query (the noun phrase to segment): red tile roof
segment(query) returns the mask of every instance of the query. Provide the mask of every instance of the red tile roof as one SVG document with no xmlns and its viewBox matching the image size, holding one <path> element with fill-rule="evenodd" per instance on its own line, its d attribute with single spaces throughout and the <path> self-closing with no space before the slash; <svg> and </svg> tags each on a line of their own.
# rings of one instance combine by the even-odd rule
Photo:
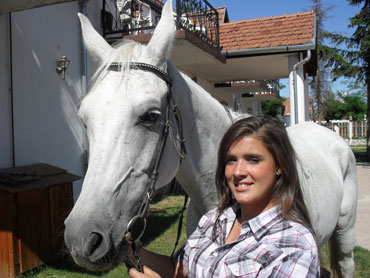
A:
<svg viewBox="0 0 370 278">
<path fill-rule="evenodd" d="M 265 18 L 252 19 L 234 22 L 220 24 L 220 43 L 224 50 L 233 50 L 255 48 L 273 47 L 277 46 L 294 45 L 304 44 L 308 41 L 313 40 L 314 36 L 314 13 L 312 10 L 311 12 L 299 13 L 289 15 L 277 16 Z"/>
</svg>

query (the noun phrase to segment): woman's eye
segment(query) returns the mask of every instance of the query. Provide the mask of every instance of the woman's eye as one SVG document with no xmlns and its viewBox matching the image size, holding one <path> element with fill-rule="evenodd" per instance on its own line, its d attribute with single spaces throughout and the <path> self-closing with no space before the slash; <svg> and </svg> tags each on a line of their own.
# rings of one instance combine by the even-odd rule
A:
<svg viewBox="0 0 370 278">
<path fill-rule="evenodd" d="M 156 123 L 159 118 L 161 114 L 160 111 L 156 110 L 150 110 L 141 116 L 140 119 L 141 124 L 146 125 L 144 126 L 149 126 L 155 123 Z"/>
<path fill-rule="evenodd" d="M 252 157 L 248 159 L 249 162 L 254 163 L 258 163 L 260 160 L 259 159 L 255 157 Z"/>
<path fill-rule="evenodd" d="M 236 159 L 231 157 L 227 157 L 229 158 L 226 158 L 226 164 L 228 164 L 232 163 L 236 161 Z"/>
</svg>

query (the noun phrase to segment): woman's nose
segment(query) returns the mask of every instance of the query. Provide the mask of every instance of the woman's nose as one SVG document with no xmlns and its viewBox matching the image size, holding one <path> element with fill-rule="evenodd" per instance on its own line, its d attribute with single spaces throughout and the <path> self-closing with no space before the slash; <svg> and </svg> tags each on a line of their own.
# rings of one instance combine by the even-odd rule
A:
<svg viewBox="0 0 370 278">
<path fill-rule="evenodd" d="M 244 161 L 240 160 L 238 162 L 237 160 L 236 167 L 234 169 L 234 176 L 239 177 L 239 178 L 242 177 L 247 176 L 248 171 L 247 169 L 247 165 Z"/>
</svg>

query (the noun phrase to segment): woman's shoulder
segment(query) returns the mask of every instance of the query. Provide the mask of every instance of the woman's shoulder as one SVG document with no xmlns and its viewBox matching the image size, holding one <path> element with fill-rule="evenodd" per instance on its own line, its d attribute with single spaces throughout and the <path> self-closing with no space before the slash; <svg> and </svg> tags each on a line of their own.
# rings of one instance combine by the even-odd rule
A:
<svg viewBox="0 0 370 278">
<path fill-rule="evenodd" d="M 203 220 L 215 219 L 217 216 L 218 212 L 217 208 L 213 208 L 211 209 L 204 214 L 201 218 L 201 222 Z"/>
<path fill-rule="evenodd" d="M 309 228 L 304 225 L 303 224 L 292 221 L 286 221 L 290 224 L 291 228 L 291 232 L 292 236 L 296 236 L 300 244 L 299 246 L 303 249 L 317 249 L 316 241 L 312 232 Z"/>
<path fill-rule="evenodd" d="M 204 220 L 211 220 L 215 221 L 219 215 L 219 212 L 217 207 L 215 208 L 213 208 L 208 211 L 201 217 L 201 221 Z M 233 206 L 228 207 L 225 209 L 220 213 L 220 217 L 221 219 L 226 218 L 230 216 L 230 214 L 235 215 L 235 211 L 237 210 L 237 206 L 235 205 L 231 205 Z"/>
<path fill-rule="evenodd" d="M 307 227 L 299 223 L 287 220 L 282 216 L 280 207 L 276 206 L 264 212 L 257 217 L 249 221 L 249 225 L 257 241 L 261 240 L 266 243 L 272 244 L 279 248 L 284 248 L 308 249 L 316 247 L 316 242 L 312 233 Z"/>
<path fill-rule="evenodd" d="M 265 239 L 269 242 L 273 237 L 276 245 L 284 249 L 297 249 L 308 252 L 317 253 L 317 246 L 315 238 L 310 229 L 302 224 L 292 221 L 283 219 L 271 228 Z"/>
<path fill-rule="evenodd" d="M 221 222 L 219 223 L 225 223 L 230 221 L 234 221 L 236 213 L 237 208 L 235 205 L 231 205 L 233 206 L 228 207 L 220 213 L 219 212 L 217 208 L 214 208 L 210 210 L 203 215 L 198 223 L 198 228 L 204 229 L 208 229 L 209 227 L 213 227 L 213 226 L 217 220 Z"/>
<path fill-rule="evenodd" d="M 198 224 L 198 228 L 200 225 L 200 227 L 209 226 L 214 224 L 216 220 L 218 215 L 218 211 L 217 208 L 213 208 L 205 213 L 201 218 Z"/>
</svg>

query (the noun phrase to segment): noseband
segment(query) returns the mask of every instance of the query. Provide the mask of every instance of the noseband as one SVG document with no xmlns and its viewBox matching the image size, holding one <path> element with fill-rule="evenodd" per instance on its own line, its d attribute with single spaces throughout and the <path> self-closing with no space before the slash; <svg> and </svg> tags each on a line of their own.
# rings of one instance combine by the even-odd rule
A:
<svg viewBox="0 0 370 278">
<path fill-rule="evenodd" d="M 165 123 L 162 131 L 161 138 L 157 147 L 157 154 L 155 162 L 149 182 L 147 186 L 147 191 L 142 201 L 137 214 L 130 220 L 127 226 L 124 237 L 131 245 L 133 249 L 135 258 L 137 262 L 134 266 L 131 261 L 124 261 L 128 267 L 134 267 L 141 271 L 142 271 L 142 266 L 140 257 L 138 253 L 141 244 L 140 239 L 144 233 L 146 228 L 146 219 L 145 217 L 155 190 L 155 186 L 159 173 L 159 166 L 163 153 L 165 144 L 169 135 L 176 151 L 180 159 L 180 164 L 185 157 L 186 152 L 185 145 L 185 141 L 183 137 L 183 131 L 181 115 L 172 95 L 172 79 L 169 74 L 155 66 L 145 63 L 131 62 L 126 65 L 131 70 L 140 70 L 150 72 L 154 74 L 167 83 L 168 91 L 166 97 L 166 106 Z M 179 135 L 179 139 L 175 137 L 170 117 L 171 105 L 172 105 Z M 142 220 L 142 230 L 139 236 L 134 239 L 132 233 L 135 224 L 140 223 Z M 109 71 L 121 71 L 123 66 L 121 63 L 113 62 L 108 68 Z M 181 145 L 179 149 L 178 143 Z"/>
</svg>

